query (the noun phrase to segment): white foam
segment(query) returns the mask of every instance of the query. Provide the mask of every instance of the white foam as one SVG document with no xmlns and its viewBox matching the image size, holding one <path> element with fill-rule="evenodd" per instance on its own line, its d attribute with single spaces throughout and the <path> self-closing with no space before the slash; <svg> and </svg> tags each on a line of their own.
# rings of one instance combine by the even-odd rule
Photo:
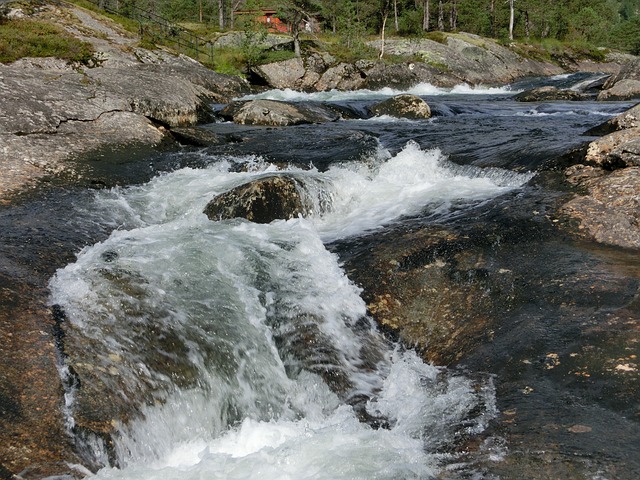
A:
<svg viewBox="0 0 640 480">
<path fill-rule="evenodd" d="M 519 174 L 499 169 L 485 169 L 457 166 L 449 162 L 439 149 L 423 150 L 414 142 L 409 142 L 402 151 L 390 159 L 367 165 L 338 166 L 330 168 L 326 175 L 331 177 L 334 190 L 333 197 L 333 206 L 330 212 L 313 220 L 325 242 L 356 235 L 381 227 L 399 218 L 418 214 L 426 208 L 432 211 L 445 211 L 453 204 L 490 198 L 522 185 L 532 177 L 528 174 Z"/>
<path fill-rule="evenodd" d="M 294 102 L 307 101 L 336 102 L 362 99 L 367 100 L 381 99 L 405 93 L 421 96 L 437 96 L 453 94 L 462 95 L 511 95 L 519 91 L 512 91 L 509 86 L 500 87 L 472 86 L 463 83 L 452 88 L 437 87 L 429 83 L 421 83 L 407 89 L 394 89 L 386 87 L 378 90 L 370 90 L 366 89 L 347 91 L 332 90 L 320 92 L 303 92 L 290 89 L 275 89 L 257 94 L 247 95 L 236 100 L 246 100 L 265 99 Z"/>
<path fill-rule="evenodd" d="M 323 242 L 360 234 L 427 208 L 444 210 L 459 201 L 481 201 L 521 185 L 529 176 L 496 169 L 461 167 L 449 163 L 439 150 L 424 150 L 412 141 L 395 156 L 382 149 L 375 156 L 362 161 L 332 166 L 328 171 L 289 169 L 305 186 L 306 193 L 320 200 L 312 216 L 262 225 L 240 220 L 210 222 L 202 212 L 209 198 L 274 170 L 273 166 L 255 157 L 232 159 L 247 164 L 247 170 L 233 173 L 226 161 L 201 170 L 187 168 L 155 178 L 147 184 L 96 193 L 96 202 L 86 209 L 85 216 L 127 227 L 113 232 L 107 240 L 82 250 L 74 263 L 58 271 L 50 283 L 51 302 L 62 305 L 77 334 L 83 334 L 91 348 L 93 367 L 104 374 L 105 390 L 123 393 L 151 390 L 156 402 L 141 409 L 141 418 L 119 426 L 116 450 L 122 469 L 103 469 L 97 478 L 153 479 L 228 478 L 294 479 L 423 478 L 435 475 L 441 458 L 431 452 L 450 439 L 457 424 L 479 405 L 491 417 L 491 386 L 479 390 L 467 379 L 422 363 L 414 353 L 390 352 L 374 330 L 351 329 L 366 317 L 366 306 L 357 287 L 347 278 L 336 256 L 325 248 Z M 306 343 L 305 350 L 322 355 L 325 346 L 336 353 L 330 360 L 347 375 L 353 392 L 373 397 L 367 408 L 371 414 L 389 418 L 391 428 L 375 430 L 366 424 L 312 370 L 288 371 L 274 340 L 278 325 L 301 320 L 316 322 L 319 340 Z M 381 349 L 376 368 L 363 368 L 359 356 L 365 341 Z M 179 348 L 158 362 L 155 337 L 168 335 Z M 174 362 L 194 378 L 194 382 L 174 383 L 163 366 Z"/>
<path fill-rule="evenodd" d="M 105 468 L 95 476 L 100 479 L 213 478 L 239 479 L 259 477 L 264 480 L 289 479 L 420 479 L 435 476 L 445 456 L 428 452 L 451 438 L 463 423 L 467 429 L 483 429 L 485 421 L 495 415 L 492 404 L 493 388 L 489 382 L 483 393 L 477 394 L 478 386 L 461 376 L 447 375 L 446 370 L 422 363 L 413 352 L 395 352 L 392 367 L 378 399 L 371 404 L 370 410 L 387 414 L 392 423 L 389 429 L 374 429 L 359 421 L 350 407 L 331 401 L 324 404 L 325 412 L 301 417 L 264 421 L 246 418 L 237 425 L 211 438 L 198 438 L 176 443 L 164 456 L 130 463 L 124 470 Z M 308 375 L 300 377 L 292 391 L 292 397 L 303 391 L 303 403 L 324 402 L 333 395 L 327 391 L 313 399 L 309 392 L 320 390 L 317 377 Z M 479 422 L 468 418 L 472 408 L 479 408 L 484 412 Z M 147 417 L 154 413 L 147 409 Z"/>
</svg>

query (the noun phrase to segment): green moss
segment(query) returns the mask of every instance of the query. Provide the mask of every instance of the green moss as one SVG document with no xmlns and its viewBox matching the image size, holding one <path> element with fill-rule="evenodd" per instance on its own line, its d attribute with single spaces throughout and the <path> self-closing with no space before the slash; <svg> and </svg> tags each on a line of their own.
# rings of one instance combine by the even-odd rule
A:
<svg viewBox="0 0 640 480">
<path fill-rule="evenodd" d="M 516 52 L 526 58 L 540 61 L 561 63 L 566 60 L 589 60 L 597 62 L 602 62 L 606 61 L 606 56 L 609 50 L 596 47 L 586 42 L 565 42 L 555 39 L 530 39 L 526 43 L 516 42 L 512 42 L 510 45 Z"/>
<path fill-rule="evenodd" d="M 45 22 L 28 19 L 13 19 L 0 24 L 0 62 L 9 63 L 24 57 L 55 57 L 74 62 L 79 62 L 86 65 L 93 65 L 96 61 L 93 48 L 89 43 L 80 41 L 58 26 Z"/>
<path fill-rule="evenodd" d="M 294 52 L 286 50 L 270 50 L 262 53 L 259 59 L 258 64 L 266 64 L 281 61 L 289 60 L 295 57 Z"/>
<path fill-rule="evenodd" d="M 427 39 L 446 45 L 447 41 L 448 34 L 444 32 L 438 31 L 431 31 L 429 32 L 428 32 L 424 35 Z"/>
</svg>

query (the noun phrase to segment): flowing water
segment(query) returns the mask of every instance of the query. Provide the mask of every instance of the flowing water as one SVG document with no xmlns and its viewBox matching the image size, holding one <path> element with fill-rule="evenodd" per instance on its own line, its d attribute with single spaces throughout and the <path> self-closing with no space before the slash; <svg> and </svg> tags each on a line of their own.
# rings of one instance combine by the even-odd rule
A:
<svg viewBox="0 0 640 480">
<path fill-rule="evenodd" d="M 105 401 L 139 403 L 137 414 L 124 421 L 115 417 L 113 454 L 96 438 L 87 446 L 102 478 L 421 479 L 434 478 L 456 459 L 455 448 L 484 431 L 497 413 L 493 376 L 424 364 L 417 355 L 381 335 L 369 315 L 359 289 L 344 273 L 341 257 L 352 240 L 374 237 L 408 219 L 445 222 L 502 196 L 524 191 L 537 166 L 585 140 L 579 136 L 584 130 L 627 108 L 628 104 L 579 103 L 519 104 L 509 98 L 525 84 L 501 89 L 458 88 L 448 91 L 422 85 L 415 92 L 425 97 L 437 115 L 427 122 L 380 118 L 342 121 L 326 125 L 268 129 L 217 123 L 205 127 L 217 133 L 240 136 L 243 140 L 209 148 L 180 150 L 152 159 L 153 177 L 133 185 L 103 189 L 71 199 L 75 217 L 107 234 L 97 243 L 82 248 L 74 262 L 58 270 L 50 282 L 51 298 L 86 349 L 76 367 L 91 371 Z M 313 210 L 307 217 L 263 225 L 240 220 L 212 222 L 201 212 L 213 196 L 282 168 L 298 179 Z M 277 90 L 262 96 L 291 100 L 332 102 L 361 113 L 371 101 L 396 93 L 391 91 L 304 95 Z M 67 393 L 68 427 L 73 432 L 77 390 L 71 385 Z M 496 461 L 504 453 L 493 438 L 480 450 Z M 101 182 L 111 176 L 112 164 L 94 169 Z M 549 82 L 575 84 L 585 77 L 556 77 Z M 63 365 L 60 372 L 72 385 L 73 372 Z"/>
</svg>

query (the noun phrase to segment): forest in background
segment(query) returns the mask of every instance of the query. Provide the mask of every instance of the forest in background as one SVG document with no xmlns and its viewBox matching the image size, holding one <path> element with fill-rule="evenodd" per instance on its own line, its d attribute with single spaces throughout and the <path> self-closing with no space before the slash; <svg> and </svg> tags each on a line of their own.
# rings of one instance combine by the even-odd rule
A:
<svg viewBox="0 0 640 480">
<path fill-rule="evenodd" d="M 640 55 L 640 0 L 128 0 L 175 22 L 195 22 L 208 25 L 221 31 L 242 28 L 242 17 L 233 13 L 239 11 L 270 9 L 275 10 L 280 18 L 289 22 L 312 21 L 317 32 L 343 36 L 348 44 L 368 35 L 379 35 L 384 28 L 386 35 L 414 37 L 430 32 L 465 32 L 502 40 L 547 41 L 558 41 L 613 48 Z"/>
</svg>

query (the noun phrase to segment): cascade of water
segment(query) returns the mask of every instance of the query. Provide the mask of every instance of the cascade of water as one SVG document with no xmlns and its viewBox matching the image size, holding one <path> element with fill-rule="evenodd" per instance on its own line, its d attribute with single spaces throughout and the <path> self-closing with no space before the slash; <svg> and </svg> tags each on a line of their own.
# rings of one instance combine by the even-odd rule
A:
<svg viewBox="0 0 640 480">
<path fill-rule="evenodd" d="M 77 372 L 90 372 L 106 396 L 125 398 L 141 408 L 128 422 L 116 422 L 115 447 L 119 469 L 105 468 L 98 476 L 105 478 L 249 478 L 259 475 L 264 478 L 429 478 L 436 473 L 440 447 L 462 435 L 481 431 L 494 412 L 491 379 L 474 380 L 422 363 L 415 354 L 395 348 L 379 335 L 369 319 L 358 287 L 348 280 L 335 254 L 328 252 L 323 242 L 358 234 L 427 208 L 445 208 L 457 202 L 481 201 L 523 184 L 530 176 L 501 171 L 454 167 L 437 151 L 424 151 L 412 142 L 395 157 L 386 153 L 361 163 L 335 166 L 323 173 L 292 168 L 287 173 L 300 179 L 315 208 L 311 217 L 260 225 L 240 220 L 210 222 L 201 211 L 212 196 L 274 169 L 252 159 L 233 159 L 254 165 L 241 172 L 231 171 L 229 162 L 221 161 L 204 170 L 184 169 L 158 177 L 146 185 L 97 193 L 96 203 L 84 214 L 118 227 L 106 241 L 83 249 L 76 262 L 59 271 L 51 281 L 52 301 L 64 309 L 75 348 L 85 348 L 71 359 Z"/>
</svg>

